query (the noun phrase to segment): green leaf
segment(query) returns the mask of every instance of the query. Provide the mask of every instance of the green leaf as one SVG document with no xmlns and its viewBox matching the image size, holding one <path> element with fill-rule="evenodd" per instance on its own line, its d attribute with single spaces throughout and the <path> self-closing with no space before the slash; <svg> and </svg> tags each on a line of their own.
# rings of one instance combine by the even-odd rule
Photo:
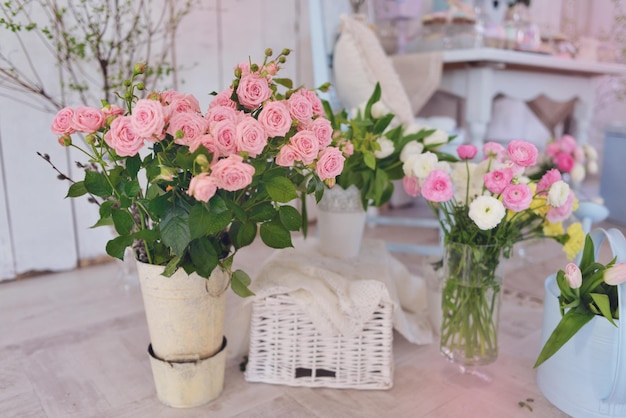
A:
<svg viewBox="0 0 626 418">
<path fill-rule="evenodd" d="M 595 316 L 589 312 L 579 312 L 576 308 L 568 311 L 562 318 L 544 345 L 534 366 L 532 367 L 536 368 L 552 356 L 568 341 L 587 323 Z"/>
<path fill-rule="evenodd" d="M 198 274 L 203 277 L 208 278 L 218 263 L 218 255 L 210 240 L 205 238 L 206 239 L 197 239 L 191 242 L 189 255 L 190 253 L 191 260 Z"/>
<path fill-rule="evenodd" d="M 125 195 L 131 198 L 138 196 L 141 190 L 140 186 L 138 181 L 134 180 L 125 184 L 124 189 L 124 191 Z"/>
<path fill-rule="evenodd" d="M 365 165 L 369 168 L 373 170 L 376 168 L 376 160 L 375 155 L 371 152 L 363 152 L 363 157 Z"/>
<path fill-rule="evenodd" d="M 256 222 L 247 222 L 243 223 L 237 222 L 233 223 L 230 229 L 230 236 L 236 249 L 239 249 L 249 245 L 253 242 L 256 237 L 257 231 L 257 226 Z"/>
<path fill-rule="evenodd" d="M 293 82 L 291 79 L 287 78 L 272 78 L 272 81 L 289 89 L 292 89 L 293 87 Z"/>
<path fill-rule="evenodd" d="M 181 258 L 191 239 L 191 234 L 189 226 L 189 214 L 183 207 L 175 205 L 176 206 L 170 206 L 166 211 L 160 223 L 160 228 L 162 240 L 165 245 L 171 248 L 173 253 Z"/>
<path fill-rule="evenodd" d="M 282 248 L 293 247 L 290 232 L 279 222 L 272 221 L 262 224 L 260 228 L 260 235 L 263 242 L 271 248 L 281 249 Z"/>
<path fill-rule="evenodd" d="M 91 228 L 95 228 L 103 226 L 110 226 L 114 225 L 114 223 L 112 218 L 110 215 L 106 217 L 101 217 L 95 224 L 90 227 Z"/>
<path fill-rule="evenodd" d="M 127 211 L 119 209 L 113 209 L 111 215 L 116 231 L 121 235 L 128 235 L 131 231 L 134 225 L 134 221 L 131 215 Z"/>
<path fill-rule="evenodd" d="M 276 212 L 274 205 L 270 202 L 264 202 L 255 206 L 250 209 L 248 217 L 249 221 L 258 222 L 262 222 L 267 221 L 271 219 L 275 216 Z"/>
<path fill-rule="evenodd" d="M 103 197 L 109 197 L 112 193 L 112 189 L 110 185 L 107 181 L 104 175 L 95 171 L 87 170 L 85 176 L 84 184 L 88 192 L 96 196 Z"/>
<path fill-rule="evenodd" d="M 301 226 L 302 220 L 301 216 L 297 209 L 292 206 L 288 205 L 284 205 L 279 208 L 279 215 L 281 223 L 290 231 L 295 231 L 299 230 Z"/>
<path fill-rule="evenodd" d="M 381 87 L 379 82 L 377 82 L 373 91 L 366 105 L 364 117 L 369 119 L 370 117 L 371 119 L 371 109 L 372 105 L 380 100 L 382 95 L 381 91 Z"/>
<path fill-rule="evenodd" d="M 119 236 L 107 242 L 106 247 L 106 252 L 111 256 L 123 260 L 124 258 L 125 249 L 129 246 L 133 244 L 133 238 L 130 236 Z"/>
<path fill-rule="evenodd" d="M 137 173 L 138 173 L 141 167 L 141 158 L 139 154 L 136 154 L 135 156 L 127 158 L 126 159 L 125 165 L 129 175 L 133 179 L 137 177 Z"/>
<path fill-rule="evenodd" d="M 609 296 L 605 294 L 594 293 L 590 293 L 590 295 L 604 317 L 615 326 L 617 326 L 614 321 L 612 315 Z"/>
<path fill-rule="evenodd" d="M 84 182 L 82 181 L 72 183 L 67 192 L 66 198 L 68 197 L 73 198 L 81 196 L 87 193 L 87 190 Z"/>
<path fill-rule="evenodd" d="M 176 271 L 179 267 L 181 261 L 180 257 L 176 256 L 171 259 L 166 266 L 162 275 L 166 277 L 171 277 Z"/>
<path fill-rule="evenodd" d="M 388 127 L 395 115 L 391 113 L 389 113 L 376 121 L 372 130 L 372 133 L 377 136 L 380 136 L 385 130 Z"/>
<path fill-rule="evenodd" d="M 100 205 L 99 210 L 100 217 L 103 218 L 110 217 L 111 215 L 111 211 L 114 204 L 114 202 L 109 200 L 110 201 L 105 201 Z"/>
<path fill-rule="evenodd" d="M 230 212 L 227 210 L 225 211 L 213 212 L 213 206 L 211 209 L 207 209 L 205 205 L 196 204 L 191 208 L 189 216 L 189 228 L 193 239 L 208 235 L 215 234 L 225 229 L 230 223 L 232 219 Z"/>
<path fill-rule="evenodd" d="M 264 178 L 264 185 L 270 197 L 275 201 L 281 203 L 286 203 L 292 200 L 297 198 L 297 191 L 295 186 L 288 178 L 284 177 L 277 177 Z"/>
<path fill-rule="evenodd" d="M 595 257 L 594 252 L 595 254 L 594 244 L 589 234 L 587 234 L 585 239 L 585 243 L 581 260 L 579 266 L 580 270 L 583 271 L 590 265 L 595 261 Z"/>
<path fill-rule="evenodd" d="M 245 297 L 254 296 L 254 293 L 247 287 L 251 284 L 251 280 L 247 273 L 241 270 L 237 270 L 232 274 L 231 281 L 231 287 L 235 294 L 241 297 Z"/>
</svg>

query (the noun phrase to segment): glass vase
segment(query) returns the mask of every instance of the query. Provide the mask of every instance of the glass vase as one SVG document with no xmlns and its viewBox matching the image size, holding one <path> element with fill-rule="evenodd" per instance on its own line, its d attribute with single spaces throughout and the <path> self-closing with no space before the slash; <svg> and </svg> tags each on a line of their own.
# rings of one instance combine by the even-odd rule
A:
<svg viewBox="0 0 626 418">
<path fill-rule="evenodd" d="M 450 242 L 445 245 L 443 265 L 442 308 L 440 351 L 450 361 L 460 366 L 462 371 L 469 367 L 486 365 L 496 361 L 498 354 L 498 329 L 502 280 L 500 264 L 501 248 L 495 245 L 473 245 Z"/>
</svg>

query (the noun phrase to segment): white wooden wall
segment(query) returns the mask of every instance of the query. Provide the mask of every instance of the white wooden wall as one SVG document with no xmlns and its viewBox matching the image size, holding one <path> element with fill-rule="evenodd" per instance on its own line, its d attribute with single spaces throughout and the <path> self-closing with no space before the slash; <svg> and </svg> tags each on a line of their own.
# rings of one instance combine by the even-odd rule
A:
<svg viewBox="0 0 626 418">
<path fill-rule="evenodd" d="M 48 153 L 56 166 L 66 173 L 78 158 L 59 145 L 49 129 L 53 115 L 36 111 L 0 95 L 0 243 L 0 280 L 11 279 L 27 273 L 42 271 L 56 271 L 74 268 L 81 260 L 97 259 L 105 255 L 104 247 L 113 232 L 106 228 L 89 229 L 97 221 L 97 207 L 81 199 L 64 200 L 68 184 L 56 179 L 54 172 L 35 152 Z M 218 91 L 226 87 L 232 78 L 232 67 L 251 56 L 253 60 L 261 59 L 265 49 L 269 47 L 277 51 L 287 47 L 293 50 L 284 68 L 283 76 L 290 77 L 297 83 L 312 86 L 310 47 L 308 43 L 308 6 L 306 0 L 201 0 L 191 15 L 187 16 L 178 34 L 177 47 L 178 63 L 187 68 L 180 73 L 179 90 L 195 94 L 204 109 L 209 104 L 211 91 Z M 43 71 L 49 85 L 55 86 L 55 69 L 53 63 L 41 59 L 50 55 L 32 54 L 40 60 L 34 64 Z M 1 48 L 11 49 L 12 37 L 3 35 Z"/>
</svg>

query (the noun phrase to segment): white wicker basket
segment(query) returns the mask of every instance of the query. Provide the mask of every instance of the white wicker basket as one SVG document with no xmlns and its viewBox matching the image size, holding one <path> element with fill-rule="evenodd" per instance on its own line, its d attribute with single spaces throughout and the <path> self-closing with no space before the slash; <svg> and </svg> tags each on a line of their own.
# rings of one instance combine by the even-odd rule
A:
<svg viewBox="0 0 626 418">
<path fill-rule="evenodd" d="M 336 336 L 324 337 L 320 335 L 306 313 L 295 303 L 289 295 L 275 295 L 258 300 L 253 303 L 252 312 L 249 358 L 244 378 L 249 382 L 260 382 L 296 386 L 364 389 L 390 389 L 393 384 L 393 361 L 392 342 L 393 338 L 392 307 L 389 303 L 380 304 L 370 320 L 366 322 L 361 333 L 353 337 Z"/>
</svg>

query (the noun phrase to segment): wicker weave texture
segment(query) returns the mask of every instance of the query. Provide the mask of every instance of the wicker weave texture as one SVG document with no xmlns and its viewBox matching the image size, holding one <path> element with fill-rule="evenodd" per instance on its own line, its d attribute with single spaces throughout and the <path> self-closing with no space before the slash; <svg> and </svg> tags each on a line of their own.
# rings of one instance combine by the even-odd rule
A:
<svg viewBox="0 0 626 418">
<path fill-rule="evenodd" d="M 380 304 L 370 320 L 366 322 L 360 334 L 352 337 L 337 336 L 325 337 L 320 335 L 306 313 L 295 303 L 289 295 L 275 295 L 253 302 L 252 313 L 249 357 L 244 378 L 249 382 L 260 382 L 296 386 L 365 389 L 390 389 L 393 384 L 393 354 L 392 349 L 393 333 L 391 304 L 386 303 Z"/>
</svg>

